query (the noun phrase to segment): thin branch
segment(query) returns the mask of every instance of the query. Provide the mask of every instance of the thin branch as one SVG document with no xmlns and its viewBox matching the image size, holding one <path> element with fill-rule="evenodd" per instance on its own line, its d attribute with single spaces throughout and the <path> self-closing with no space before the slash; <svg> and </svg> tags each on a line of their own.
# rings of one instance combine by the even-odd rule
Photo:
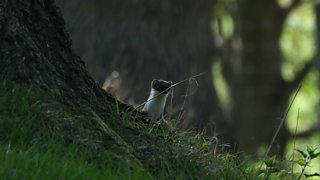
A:
<svg viewBox="0 0 320 180">
<path fill-rule="evenodd" d="M 217 26 L 218 32 L 221 37 L 223 37 L 223 32 L 222 21 L 220 16 L 218 16 L 216 20 L 217 22 Z"/>
<path fill-rule="evenodd" d="M 318 53 L 314 58 L 307 63 L 306 64 L 303 68 L 303 69 L 298 72 L 295 78 L 295 79 L 290 82 L 289 81 L 289 86 L 291 87 L 295 87 L 303 81 L 303 80 L 308 74 L 313 67 L 315 67 L 316 64 L 319 63 L 320 57 Z"/>
<path fill-rule="evenodd" d="M 291 5 L 292 9 L 293 8 L 301 4 L 301 0 L 293 0 L 292 4 Z"/>
<path fill-rule="evenodd" d="M 183 103 L 180 109 L 180 112 L 178 118 L 178 123 L 182 117 L 182 116 L 184 112 L 183 112 L 185 104 L 186 104 L 186 100 L 188 95 L 190 84 L 190 78 L 189 81 L 186 91 L 186 92 Z"/>
<path fill-rule="evenodd" d="M 300 109 L 299 107 L 297 115 L 296 122 L 295 132 L 293 136 L 294 136 L 293 144 L 293 148 L 292 161 L 291 172 L 292 176 L 294 175 L 293 171 L 294 165 L 295 156 L 295 152 L 294 152 L 296 148 L 296 140 L 297 136 L 296 136 L 298 128 L 299 118 L 300 113 Z"/>
<path fill-rule="evenodd" d="M 278 9 L 279 10 L 280 10 L 279 16 L 281 16 L 286 19 L 286 18 L 290 12 L 302 4 L 302 0 L 292 0 L 292 3 L 290 4 L 286 7 L 283 7 L 285 8 L 279 6 Z"/>
<path fill-rule="evenodd" d="M 291 4 L 286 10 L 288 13 L 292 11 L 294 9 L 300 5 L 301 5 L 302 1 L 301 3 L 301 0 L 293 0 Z"/>
<path fill-rule="evenodd" d="M 294 136 L 297 138 L 307 138 L 314 134 L 318 132 L 320 132 L 320 126 L 318 125 L 308 130 L 294 135 L 292 133 L 291 137 L 295 137 Z"/>
<path fill-rule="evenodd" d="M 173 101 L 174 93 L 174 89 L 172 89 L 170 95 L 170 112 L 168 113 L 169 115 L 168 119 L 170 120 L 173 114 Z"/>
<path fill-rule="evenodd" d="M 298 88 L 297 88 L 293 98 L 290 103 L 282 118 L 281 119 L 280 124 L 279 124 L 277 129 L 272 139 L 270 144 L 269 145 L 267 151 L 265 153 L 264 157 L 265 159 L 268 155 L 281 129 L 282 128 L 286 118 L 287 118 L 288 114 L 289 113 L 292 106 L 301 88 L 301 85 L 299 85 Z M 263 161 L 260 165 L 258 173 L 260 171 L 263 165 Z"/>
<path fill-rule="evenodd" d="M 280 122 L 280 123 L 276 131 L 268 148 L 265 154 L 265 158 L 268 155 L 274 142 L 275 142 L 276 138 L 278 135 L 280 131 L 280 130 L 282 127 L 286 118 L 287 118 L 288 113 L 289 113 L 292 106 L 301 88 L 301 85 L 299 85 L 295 93 L 293 98 L 288 107 Z"/>
</svg>

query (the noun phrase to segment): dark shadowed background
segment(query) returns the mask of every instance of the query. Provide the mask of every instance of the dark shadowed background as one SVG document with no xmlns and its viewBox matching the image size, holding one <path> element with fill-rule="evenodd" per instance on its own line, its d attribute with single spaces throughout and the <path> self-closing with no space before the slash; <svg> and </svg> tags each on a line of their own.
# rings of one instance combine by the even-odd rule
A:
<svg viewBox="0 0 320 180">
<path fill-rule="evenodd" d="M 318 46 L 320 14 L 320 6 L 312 1 L 288 0 L 239 1 L 231 0 L 194 0 L 140 0 L 126 1 L 110 0 L 106 1 L 100 0 L 85 1 L 79 0 L 57 1 L 62 10 L 67 27 L 73 41 L 73 49 L 86 63 L 87 68 L 96 81 L 122 100 L 137 106 L 147 99 L 151 80 L 155 78 L 169 80 L 176 82 L 200 73 L 207 72 L 195 80 L 174 88 L 173 103 L 166 108 L 175 120 L 183 108 L 184 115 L 180 127 L 204 131 L 209 135 L 217 135 L 221 142 L 230 143 L 237 148 L 249 152 L 257 152 L 269 144 L 297 88 L 301 83 L 302 87 L 277 138 L 272 153 L 277 154 L 286 154 L 285 149 L 292 145 L 292 138 L 296 136 L 301 147 L 312 144 L 320 146 L 319 123 L 319 50 Z M 298 109 L 300 109 L 298 130 L 295 132 Z M 186 91 L 192 92 L 196 90 L 195 94 L 185 97 Z"/>
</svg>

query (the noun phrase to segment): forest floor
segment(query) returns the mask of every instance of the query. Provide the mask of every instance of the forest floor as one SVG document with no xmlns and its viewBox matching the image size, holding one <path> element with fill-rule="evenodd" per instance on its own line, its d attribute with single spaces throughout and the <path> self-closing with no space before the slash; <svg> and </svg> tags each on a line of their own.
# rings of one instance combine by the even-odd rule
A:
<svg viewBox="0 0 320 180">
<path fill-rule="evenodd" d="M 43 87 L 27 86 L 13 86 L 5 82 L 0 82 L 0 176 L 4 179 L 141 179 L 274 179 L 298 179 L 301 173 L 292 173 L 290 164 L 271 158 L 260 160 L 255 160 L 251 157 L 240 154 L 233 154 L 224 152 L 223 145 L 217 145 L 217 139 L 206 137 L 202 134 L 177 130 L 174 123 L 170 124 L 144 124 L 135 120 L 133 115 L 121 115 L 119 108 L 110 106 L 112 116 L 108 118 L 108 122 L 104 122 L 90 108 L 82 107 L 76 107 L 70 103 L 65 101 L 58 95 Z"/>
</svg>

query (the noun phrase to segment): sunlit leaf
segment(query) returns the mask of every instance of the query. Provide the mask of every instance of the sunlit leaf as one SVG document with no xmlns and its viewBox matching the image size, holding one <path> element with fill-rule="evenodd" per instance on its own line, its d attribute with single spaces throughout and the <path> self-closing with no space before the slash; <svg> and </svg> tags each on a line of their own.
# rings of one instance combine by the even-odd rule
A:
<svg viewBox="0 0 320 180">
<path fill-rule="evenodd" d="M 301 150 L 297 149 L 294 149 L 298 152 L 305 158 L 308 156 L 306 153 Z"/>
<path fill-rule="evenodd" d="M 317 148 L 311 147 L 313 146 L 307 146 L 307 152 L 310 153 L 314 152 Z"/>
<path fill-rule="evenodd" d="M 310 154 L 311 159 L 317 158 L 320 154 L 320 152 L 316 152 L 318 153 Z"/>
<path fill-rule="evenodd" d="M 317 148 L 309 147 L 308 145 L 307 150 L 307 151 L 311 159 L 313 159 L 319 156 L 320 154 L 320 152 L 316 152 L 318 153 L 314 152 L 318 149 Z"/>
</svg>

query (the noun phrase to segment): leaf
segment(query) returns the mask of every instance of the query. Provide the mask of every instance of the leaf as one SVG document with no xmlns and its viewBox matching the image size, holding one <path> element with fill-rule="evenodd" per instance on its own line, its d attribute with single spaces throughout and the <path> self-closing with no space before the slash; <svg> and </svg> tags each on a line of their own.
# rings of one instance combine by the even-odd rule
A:
<svg viewBox="0 0 320 180">
<path fill-rule="evenodd" d="M 301 166 L 306 166 L 307 164 L 307 163 L 304 159 L 300 159 L 297 161 L 295 162 Z"/>
<path fill-rule="evenodd" d="M 315 176 L 320 177 L 320 174 L 318 173 L 315 173 L 311 174 L 304 174 L 306 178 L 313 177 L 317 177 Z"/>
<path fill-rule="evenodd" d="M 320 154 L 320 152 L 314 152 L 318 149 L 317 148 L 311 147 L 307 147 L 307 151 L 311 159 L 313 159 L 319 156 Z"/>
<path fill-rule="evenodd" d="M 307 147 L 307 151 L 309 155 L 315 152 L 317 148 L 315 148 L 311 146 L 312 147 L 308 146 Z"/>
<path fill-rule="evenodd" d="M 267 167 L 272 167 L 276 166 L 276 158 L 277 157 L 274 156 L 270 157 L 271 158 L 265 160 L 264 163 L 265 163 Z"/>
<path fill-rule="evenodd" d="M 308 156 L 306 153 L 301 150 L 297 149 L 294 149 L 298 152 L 305 158 Z"/>
<path fill-rule="evenodd" d="M 265 163 L 267 167 L 272 167 L 273 166 L 273 162 L 269 160 L 265 160 L 264 163 Z"/>
<path fill-rule="evenodd" d="M 320 152 L 316 152 L 318 153 L 315 153 L 311 155 L 310 154 L 311 159 L 317 158 L 320 154 Z"/>
<path fill-rule="evenodd" d="M 315 152 L 317 148 L 312 149 L 310 150 L 309 148 L 308 153 L 311 159 L 317 158 L 320 154 L 320 152 Z"/>
</svg>

